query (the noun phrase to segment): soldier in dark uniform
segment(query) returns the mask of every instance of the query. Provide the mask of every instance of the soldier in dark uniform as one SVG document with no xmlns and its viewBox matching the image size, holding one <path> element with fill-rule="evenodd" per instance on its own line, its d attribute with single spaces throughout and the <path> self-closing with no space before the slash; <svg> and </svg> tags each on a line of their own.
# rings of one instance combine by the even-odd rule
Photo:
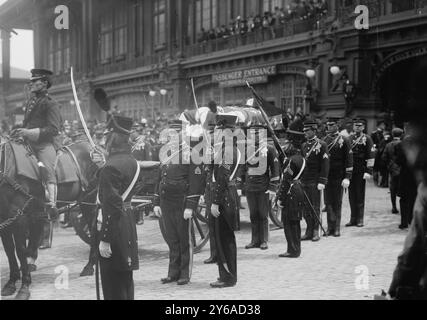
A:
<svg viewBox="0 0 427 320">
<path fill-rule="evenodd" d="M 398 214 L 399 212 L 396 205 L 396 201 L 397 193 L 399 185 L 399 179 L 401 167 L 396 163 L 397 155 L 397 150 L 401 142 L 401 138 L 403 134 L 403 130 L 399 128 L 392 129 L 393 141 L 387 144 L 384 151 L 382 155 L 382 161 L 387 168 L 389 173 L 389 184 L 390 192 L 392 207 L 392 214 Z"/>
<path fill-rule="evenodd" d="M 236 141 L 233 141 L 233 146 L 223 143 L 215 156 L 215 163 L 213 167 L 212 180 L 212 188 L 211 193 L 212 199 L 211 214 L 215 220 L 214 228 L 217 253 L 217 260 L 219 271 L 219 276 L 218 281 L 211 283 L 211 287 L 216 288 L 230 287 L 235 285 L 237 281 L 237 252 L 236 241 L 234 233 L 236 226 L 236 217 L 239 207 L 236 181 L 236 177 L 240 175 L 239 170 L 239 164 L 242 156 L 237 147 Z M 227 115 L 217 115 L 217 130 L 226 129 L 233 129 L 237 120 L 237 116 Z"/>
<path fill-rule="evenodd" d="M 200 197 L 203 193 L 203 188 L 202 165 L 195 165 L 191 160 L 190 154 L 191 152 L 190 147 L 185 141 L 184 133 L 182 131 L 184 123 L 179 120 L 169 122 L 169 128 L 175 130 L 171 134 L 172 139 L 165 147 L 170 147 L 170 154 L 163 153 L 161 149 L 160 159 L 162 163 L 160 171 L 160 182 L 156 189 L 155 204 L 154 212 L 157 216 L 161 216 L 164 227 L 166 241 L 169 247 L 169 268 L 167 277 L 160 280 L 164 284 L 177 281 L 177 285 L 185 285 L 189 283 L 191 277 L 193 261 L 193 246 L 191 238 L 191 221 L 193 214 L 197 207 Z"/>
<path fill-rule="evenodd" d="M 108 160 L 100 172 L 99 189 L 99 198 L 102 210 L 102 223 L 99 238 L 100 268 L 103 293 L 105 300 L 134 300 L 134 294 L 133 271 L 139 269 L 137 234 L 135 221 L 131 209 L 130 201 L 133 195 L 132 186 L 135 182 L 139 172 L 137 162 L 131 155 L 131 148 L 128 142 L 133 119 L 114 115 L 114 121 L 110 121 L 107 127 L 109 131 L 106 142 Z"/>
<path fill-rule="evenodd" d="M 328 179 L 328 183 L 325 190 L 325 203 L 327 211 L 328 229 L 327 233 L 336 237 L 340 236 L 341 213 L 342 207 L 343 189 L 348 189 L 349 186 L 353 168 L 353 156 L 349 139 L 339 133 L 338 123 L 339 119 L 337 118 L 328 118 L 327 123 L 328 133 L 324 140 L 327 145 L 330 159 L 330 167 Z"/>
<path fill-rule="evenodd" d="M 209 235 L 210 253 L 210 257 L 203 262 L 206 264 L 210 264 L 217 263 L 217 253 L 215 237 L 215 218 L 211 214 L 212 197 L 211 193 L 212 187 L 212 176 L 214 167 L 213 166 L 213 154 L 211 151 L 208 156 L 209 156 L 209 160 L 205 163 L 204 167 L 205 173 L 205 191 L 204 200 L 205 198 L 206 211 L 208 218 Z M 213 146 L 215 124 L 210 124 L 207 126 L 207 130 L 212 140 L 210 144 Z"/>
<path fill-rule="evenodd" d="M 378 184 L 379 182 L 379 176 L 381 169 L 381 153 L 379 152 L 380 146 L 382 142 L 384 139 L 384 132 L 386 128 L 386 125 L 384 121 L 378 121 L 377 125 L 377 129 L 371 133 L 371 137 L 376 151 L 375 154 L 375 161 L 373 169 L 373 172 L 374 182 Z"/>
<path fill-rule="evenodd" d="M 21 136 L 29 143 L 38 159 L 42 164 L 38 165 L 45 168 L 43 177 L 43 181 L 48 192 L 48 203 L 50 214 L 56 214 L 57 181 L 55 172 L 56 152 L 61 146 L 60 140 L 60 130 L 62 122 L 60 113 L 58 103 L 49 96 L 48 91 L 52 84 L 51 80 L 52 72 L 48 70 L 40 69 L 31 69 L 30 89 L 32 96 L 26 103 L 24 120 L 22 129 L 15 130 L 14 135 Z"/>
<path fill-rule="evenodd" d="M 306 234 L 300 240 L 306 240 L 319 241 L 320 239 L 319 235 L 320 207 L 321 192 L 325 189 L 328 180 L 329 168 L 329 157 L 326 143 L 316 137 L 317 129 L 317 122 L 308 120 L 309 121 L 304 122 L 304 132 L 307 140 L 302 146 L 302 154 L 306 161 L 306 167 L 302 175 L 301 180 L 305 191 L 315 211 L 315 214 L 308 204 L 304 216 L 307 224 Z M 313 218 L 313 214 L 317 215 L 318 219 Z"/>
<path fill-rule="evenodd" d="M 353 152 L 353 171 L 351 181 L 349 188 L 349 199 L 351 211 L 351 218 L 350 222 L 346 224 L 346 227 L 356 226 L 360 227 L 364 227 L 364 216 L 365 198 L 366 180 L 372 178 L 374 161 L 374 153 L 375 149 L 371 137 L 365 134 L 364 131 L 366 123 L 366 120 L 362 119 L 354 119 L 354 133 L 350 137 L 351 148 Z"/>
<path fill-rule="evenodd" d="M 304 194 L 304 190 L 301 183 L 300 178 L 306 166 L 306 160 L 301 154 L 301 143 L 304 138 L 304 133 L 292 130 L 288 130 L 288 135 L 291 145 L 286 151 L 288 157 L 284 164 L 285 168 L 283 172 L 282 181 L 278 193 L 278 204 L 282 209 L 282 219 L 284 226 L 284 231 L 287 243 L 287 252 L 278 255 L 279 257 L 288 258 L 296 258 L 300 256 L 301 252 L 301 229 L 300 222 L 304 213 L 306 200 Z"/>
<path fill-rule="evenodd" d="M 245 175 L 245 186 L 246 196 L 249 208 L 252 232 L 251 242 L 245 247 L 246 249 L 257 248 L 264 250 L 268 248 L 269 225 L 268 216 L 270 208 L 269 198 L 270 192 L 273 193 L 277 192 L 280 176 L 280 166 L 276 149 L 271 145 L 267 144 L 267 131 L 265 126 L 254 126 L 249 128 L 249 138 L 255 139 L 253 153 L 247 155 L 248 160 L 242 168 Z"/>
</svg>

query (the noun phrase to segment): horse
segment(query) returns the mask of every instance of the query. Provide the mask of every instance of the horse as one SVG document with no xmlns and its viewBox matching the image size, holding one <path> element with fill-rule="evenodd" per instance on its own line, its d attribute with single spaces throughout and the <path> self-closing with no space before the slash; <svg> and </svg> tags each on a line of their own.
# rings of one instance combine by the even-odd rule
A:
<svg viewBox="0 0 427 320">
<path fill-rule="evenodd" d="M 45 195 L 45 188 L 39 180 L 20 174 L 17 169 L 17 156 L 14 151 L 22 143 L 12 139 L 8 139 L 0 146 L 0 233 L 4 249 L 8 259 L 10 275 L 8 280 L 1 291 L 1 296 L 13 296 L 16 291 L 16 282 L 22 278 L 21 286 L 14 299 L 21 300 L 27 300 L 30 296 L 31 272 L 26 258 L 37 259 L 38 248 L 42 237 L 44 224 L 46 220 Z M 90 154 L 92 150 L 88 142 L 82 141 L 63 148 L 60 152 L 67 153 L 70 161 L 74 163 L 75 173 L 80 178 L 75 181 L 62 183 L 58 180 L 58 209 L 72 203 L 77 203 L 86 219 L 91 220 L 94 214 L 94 207 L 87 204 L 95 203 L 96 197 L 96 173 L 98 169 L 97 165 L 92 162 Z M 30 148 L 26 146 L 29 151 L 26 155 L 29 161 L 37 161 L 31 152 Z M 20 269 L 17 262 L 16 256 L 19 260 Z"/>
</svg>

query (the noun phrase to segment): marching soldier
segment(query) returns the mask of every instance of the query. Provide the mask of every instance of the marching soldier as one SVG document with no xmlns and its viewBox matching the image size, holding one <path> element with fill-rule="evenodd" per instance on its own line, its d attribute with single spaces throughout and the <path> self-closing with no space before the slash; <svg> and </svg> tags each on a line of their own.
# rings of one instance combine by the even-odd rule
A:
<svg viewBox="0 0 427 320">
<path fill-rule="evenodd" d="M 221 147 L 222 151 L 215 154 L 215 162 L 212 175 L 212 187 L 211 194 L 212 198 L 211 215 L 215 218 L 214 226 L 217 255 L 217 260 L 219 271 L 219 277 L 217 281 L 210 284 L 211 287 L 216 288 L 230 287 L 235 285 L 237 281 L 237 250 L 234 232 L 236 225 L 236 216 L 239 209 L 238 197 L 236 183 L 236 177 L 238 176 L 239 164 L 241 155 L 236 145 L 235 140 L 232 147 L 223 143 Z M 217 129 L 233 129 L 237 120 L 237 116 L 227 115 L 217 115 Z"/>
<path fill-rule="evenodd" d="M 277 191 L 280 178 L 280 166 L 276 149 L 271 145 L 267 145 L 267 137 L 266 128 L 262 126 L 254 126 L 248 129 L 254 134 L 255 141 L 255 147 L 254 154 L 248 154 L 248 160 L 243 169 L 245 176 L 245 188 L 250 214 L 252 233 L 251 242 L 245 247 L 246 249 L 257 248 L 264 250 L 268 249 L 268 240 L 269 232 L 268 215 L 270 210 L 269 195 Z M 262 132 L 266 133 L 264 137 L 260 133 Z"/>
<path fill-rule="evenodd" d="M 304 122 L 304 132 L 307 140 L 302 146 L 302 154 L 306 161 L 306 167 L 302 175 L 301 179 L 304 189 L 315 212 L 313 210 L 309 204 L 306 206 L 305 217 L 307 225 L 306 233 L 300 240 L 311 240 L 315 242 L 320 240 L 319 234 L 320 208 L 321 192 L 324 190 L 328 180 L 329 168 L 329 156 L 327 150 L 327 146 L 325 142 L 319 139 L 316 135 L 318 126 L 317 128 L 317 122 L 308 120 L 309 121 Z M 315 213 L 317 217 L 314 216 Z"/>
<path fill-rule="evenodd" d="M 328 179 L 328 183 L 325 190 L 325 203 L 327 211 L 328 229 L 327 234 L 339 237 L 340 233 L 341 215 L 342 207 L 343 189 L 347 190 L 349 186 L 353 168 L 353 154 L 351 147 L 350 140 L 339 133 L 338 122 L 340 118 L 328 118 L 327 123 L 328 134 L 324 140 L 327 145 L 330 161 L 330 167 Z"/>
<path fill-rule="evenodd" d="M 301 154 L 301 141 L 305 138 L 302 132 L 288 130 L 289 138 L 291 145 L 286 152 L 288 157 L 284 164 L 285 168 L 283 172 L 282 180 L 278 194 L 278 204 L 282 209 L 282 219 L 284 226 L 284 231 L 287 243 L 287 252 L 278 255 L 279 257 L 288 258 L 296 258 L 300 256 L 301 252 L 301 229 L 300 222 L 304 213 L 306 199 L 305 201 L 304 191 L 300 179 L 306 166 L 306 160 Z"/>
<path fill-rule="evenodd" d="M 183 139 L 183 122 L 179 120 L 169 122 L 169 128 L 174 130 L 175 135 L 170 143 L 166 145 L 171 147 L 171 154 L 161 154 L 160 159 L 162 163 L 160 172 L 161 176 L 154 202 L 154 213 L 158 216 L 162 218 L 161 223 L 163 223 L 165 232 L 165 239 L 169 247 L 169 268 L 167 277 L 160 280 L 163 284 L 175 282 L 179 285 L 185 285 L 189 283 L 191 277 L 193 260 L 193 246 L 191 238 L 191 221 L 193 214 L 197 207 L 200 197 L 203 193 L 203 187 L 202 166 L 193 164 L 190 158 L 191 148 Z"/>
<path fill-rule="evenodd" d="M 133 195 L 132 190 L 139 175 L 139 167 L 136 160 L 131 155 L 131 149 L 128 142 L 133 119 L 119 116 L 112 116 L 115 120 L 108 123 L 109 132 L 107 136 L 106 144 L 108 155 L 108 160 L 100 172 L 99 189 L 99 198 L 102 210 L 102 225 L 98 236 L 99 241 L 100 265 L 102 287 L 105 300 L 134 300 L 134 294 L 133 271 L 139 269 L 137 234 L 135 221 L 132 213 L 130 201 Z"/>
<path fill-rule="evenodd" d="M 353 171 L 351 181 L 349 188 L 349 199 L 351 211 L 351 221 L 345 225 L 348 227 L 355 226 L 360 227 L 364 227 L 364 214 L 365 198 L 366 180 L 372 178 L 374 162 L 375 162 L 374 155 L 375 149 L 371 137 L 365 134 L 364 131 L 366 123 L 366 120 L 362 119 L 354 119 L 354 134 L 350 136 L 351 148 L 353 152 Z"/>
</svg>

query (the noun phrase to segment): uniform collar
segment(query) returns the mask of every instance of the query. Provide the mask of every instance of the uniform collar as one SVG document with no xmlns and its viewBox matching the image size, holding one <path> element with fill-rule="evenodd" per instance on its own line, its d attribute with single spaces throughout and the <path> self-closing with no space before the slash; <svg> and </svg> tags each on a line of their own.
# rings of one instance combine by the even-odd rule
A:
<svg viewBox="0 0 427 320">
<path fill-rule="evenodd" d="M 316 142 L 317 140 L 317 136 L 313 137 L 312 139 L 308 140 L 306 141 L 311 144 L 312 143 Z"/>
</svg>

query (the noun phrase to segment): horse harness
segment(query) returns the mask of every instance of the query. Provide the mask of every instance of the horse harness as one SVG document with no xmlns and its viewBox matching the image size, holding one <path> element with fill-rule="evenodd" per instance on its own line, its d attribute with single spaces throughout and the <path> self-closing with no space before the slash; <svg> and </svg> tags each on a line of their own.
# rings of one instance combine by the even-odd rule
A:
<svg viewBox="0 0 427 320">
<path fill-rule="evenodd" d="M 35 198 L 31 195 L 19 184 L 14 180 L 7 176 L 1 172 L 0 173 L 0 187 L 4 185 L 6 183 L 12 187 L 15 191 L 19 192 L 24 195 L 27 199 L 22 208 L 18 209 L 16 209 L 16 213 L 12 217 L 7 219 L 1 223 L 0 224 L 0 234 L 8 227 L 14 223 L 17 219 L 24 215 L 24 213 L 28 206 Z"/>
</svg>

